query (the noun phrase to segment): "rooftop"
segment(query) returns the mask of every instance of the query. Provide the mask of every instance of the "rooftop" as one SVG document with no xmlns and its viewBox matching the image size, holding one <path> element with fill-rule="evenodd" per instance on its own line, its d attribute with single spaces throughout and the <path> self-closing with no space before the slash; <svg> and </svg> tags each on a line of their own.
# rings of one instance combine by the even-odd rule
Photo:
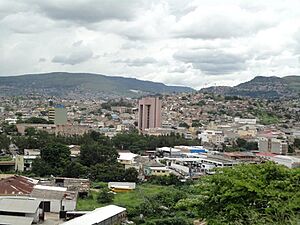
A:
<svg viewBox="0 0 300 225">
<path fill-rule="evenodd" d="M 119 155 L 118 160 L 132 160 L 138 155 L 130 152 L 119 152 Z"/>
<path fill-rule="evenodd" d="M 31 217 L 26 217 L 12 216 L 0 215 L 0 218 L 1 224 L 8 225 L 31 225 L 33 221 L 33 218 Z"/>
<path fill-rule="evenodd" d="M 16 176 L 14 176 L 8 177 L 0 180 L 0 195 L 15 195 L 19 194 L 22 195 L 31 193 L 31 190 L 32 192 L 34 186 L 38 181 L 27 177 L 14 175 Z"/>
<path fill-rule="evenodd" d="M 81 225 L 83 224 L 88 225 L 92 225 L 98 223 L 116 215 L 125 211 L 126 211 L 126 208 L 124 208 L 117 206 L 113 205 L 109 205 L 104 207 L 103 207 L 95 209 L 95 210 L 88 213 L 84 215 L 71 220 L 64 223 L 61 225 Z"/>
<path fill-rule="evenodd" d="M 56 199 L 60 200 L 64 199 L 64 198 L 69 200 L 76 199 L 77 196 L 75 192 L 69 191 L 67 191 L 67 188 L 62 187 L 48 186 L 36 185 L 33 190 L 31 194 L 31 196 L 36 198 L 51 199 Z"/>
<path fill-rule="evenodd" d="M 39 206 L 40 202 L 40 200 L 35 199 L 37 198 L 22 197 L 18 197 L 11 196 L 7 197 L 0 197 L 0 211 L 5 212 L 10 212 L 29 213 L 35 213 Z"/>
</svg>

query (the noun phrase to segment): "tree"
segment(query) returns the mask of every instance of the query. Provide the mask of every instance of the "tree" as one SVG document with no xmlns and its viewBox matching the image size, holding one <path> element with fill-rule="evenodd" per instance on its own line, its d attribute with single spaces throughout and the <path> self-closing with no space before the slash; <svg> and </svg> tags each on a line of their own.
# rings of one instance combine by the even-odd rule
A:
<svg viewBox="0 0 300 225">
<path fill-rule="evenodd" d="M 138 180 L 138 172 L 135 168 L 131 167 L 131 168 L 126 169 L 124 173 L 124 180 L 128 182 L 137 182 Z"/>
<path fill-rule="evenodd" d="M 189 225 L 193 224 L 185 218 L 179 217 L 172 218 L 168 217 L 167 218 L 157 219 L 147 220 L 145 224 L 146 225 Z"/>
<path fill-rule="evenodd" d="M 298 148 L 299 150 L 300 148 L 300 138 L 295 138 L 294 143 L 294 147 Z"/>
<path fill-rule="evenodd" d="M 112 164 L 108 162 L 105 163 L 99 163 L 90 167 L 90 176 L 89 176 L 91 180 L 96 181 L 110 182 L 113 181 L 124 181 L 124 166 L 118 163 L 114 163 Z"/>
<path fill-rule="evenodd" d="M 258 224 L 296 224 L 297 219 L 299 219 L 300 207 L 300 169 L 291 169 L 268 162 L 268 163 L 256 165 L 251 164 L 235 166 L 234 168 L 225 168 L 218 171 L 215 175 L 203 177 L 193 190 L 198 194 L 192 198 L 180 201 L 177 205 L 178 208 L 187 208 L 191 210 L 195 209 L 201 218 L 206 220 L 208 224 L 239 224 L 243 225 Z"/>
<path fill-rule="evenodd" d="M 24 123 L 37 124 L 45 124 L 54 123 L 50 121 L 50 122 L 47 120 L 43 118 L 33 117 L 30 118 L 24 121 Z"/>
<path fill-rule="evenodd" d="M 98 163 L 108 163 L 112 164 L 116 163 L 118 155 L 118 153 L 115 148 L 109 146 L 101 145 L 97 143 L 93 143 L 91 144 L 85 144 L 81 146 L 80 159 L 81 163 L 86 166 L 95 165 Z"/>
<path fill-rule="evenodd" d="M 185 122 L 181 122 L 180 124 L 179 122 L 179 127 L 184 127 L 188 129 L 190 126 Z"/>
<path fill-rule="evenodd" d="M 32 169 L 34 173 L 41 176 L 46 175 L 60 175 L 62 174 L 64 169 L 70 162 L 71 158 L 70 157 L 70 151 L 68 147 L 62 144 L 58 143 L 51 143 L 42 148 L 41 151 L 41 158 L 37 160 L 37 162 L 33 164 L 33 168 Z M 47 168 L 47 173 L 43 172 L 43 168 Z"/>
<path fill-rule="evenodd" d="M 240 138 L 239 137 L 236 141 L 237 146 L 240 148 L 244 148 L 245 144 L 246 146 L 247 141 L 244 139 Z"/>
<path fill-rule="evenodd" d="M 35 128 L 31 127 L 27 127 L 25 130 L 25 134 L 28 136 L 33 136 L 37 134 L 37 130 Z"/>
<path fill-rule="evenodd" d="M 146 217 L 149 218 L 153 217 L 158 218 L 162 218 L 166 217 L 175 216 L 176 207 L 175 209 L 175 207 L 179 200 L 185 199 L 187 196 L 185 191 L 182 191 L 177 189 L 173 187 L 171 187 L 167 190 L 163 190 L 158 193 L 153 195 L 149 195 L 145 197 L 145 201 L 141 203 L 138 207 L 137 214 L 142 214 Z"/>
<path fill-rule="evenodd" d="M 110 203 L 112 202 L 114 198 L 114 194 L 111 192 L 110 191 L 108 188 L 105 188 L 101 190 L 97 196 L 97 202 L 101 204 Z"/>
<path fill-rule="evenodd" d="M 1 134 L 0 137 L 0 153 L 2 149 L 3 150 L 8 150 L 9 148 L 10 143 L 10 139 L 7 135 L 3 134 Z"/>
<path fill-rule="evenodd" d="M 88 176 L 89 168 L 85 166 L 76 161 L 73 162 L 71 162 L 64 168 L 63 175 L 63 176 L 68 177 L 76 178 L 85 177 L 87 174 Z"/>
<path fill-rule="evenodd" d="M 2 125 L 2 129 L 4 133 L 9 134 L 15 133 L 17 132 L 17 128 L 16 125 L 10 125 L 5 123 L 3 124 Z"/>
<path fill-rule="evenodd" d="M 202 124 L 199 122 L 192 122 L 192 127 L 202 127 Z"/>
</svg>

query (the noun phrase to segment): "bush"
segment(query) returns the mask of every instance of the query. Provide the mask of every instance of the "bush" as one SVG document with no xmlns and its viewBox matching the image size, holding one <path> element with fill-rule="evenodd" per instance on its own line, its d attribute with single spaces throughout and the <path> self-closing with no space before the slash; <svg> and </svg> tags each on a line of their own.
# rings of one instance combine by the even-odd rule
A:
<svg viewBox="0 0 300 225">
<path fill-rule="evenodd" d="M 101 204 L 110 203 L 112 202 L 114 198 L 114 194 L 112 192 L 111 193 L 109 189 L 102 189 L 104 190 L 100 191 L 97 197 L 97 202 Z"/>
</svg>

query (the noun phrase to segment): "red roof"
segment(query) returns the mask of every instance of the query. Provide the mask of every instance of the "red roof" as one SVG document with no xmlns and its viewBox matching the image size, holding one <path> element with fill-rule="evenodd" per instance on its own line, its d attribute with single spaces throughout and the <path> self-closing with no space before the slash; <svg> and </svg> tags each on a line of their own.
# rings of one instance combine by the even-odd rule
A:
<svg viewBox="0 0 300 225">
<path fill-rule="evenodd" d="M 21 195 L 30 194 L 32 191 L 35 184 L 32 179 L 25 177 L 16 175 L 11 177 L 0 180 L 0 195 Z"/>
</svg>

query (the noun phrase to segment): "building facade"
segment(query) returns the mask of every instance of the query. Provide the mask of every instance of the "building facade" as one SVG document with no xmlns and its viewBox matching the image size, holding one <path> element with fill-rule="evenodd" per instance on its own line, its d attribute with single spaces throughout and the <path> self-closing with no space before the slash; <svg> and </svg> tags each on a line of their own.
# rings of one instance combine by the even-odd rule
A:
<svg viewBox="0 0 300 225">
<path fill-rule="evenodd" d="M 260 138 L 258 143 L 259 151 L 262 152 L 268 152 L 277 154 L 281 154 L 285 155 L 288 151 L 288 145 L 286 141 L 280 139 L 272 138 Z"/>
<path fill-rule="evenodd" d="M 161 100 L 157 97 L 147 97 L 140 100 L 139 99 L 138 124 L 138 128 L 140 132 L 142 132 L 146 129 L 153 128 L 161 127 Z"/>
</svg>

